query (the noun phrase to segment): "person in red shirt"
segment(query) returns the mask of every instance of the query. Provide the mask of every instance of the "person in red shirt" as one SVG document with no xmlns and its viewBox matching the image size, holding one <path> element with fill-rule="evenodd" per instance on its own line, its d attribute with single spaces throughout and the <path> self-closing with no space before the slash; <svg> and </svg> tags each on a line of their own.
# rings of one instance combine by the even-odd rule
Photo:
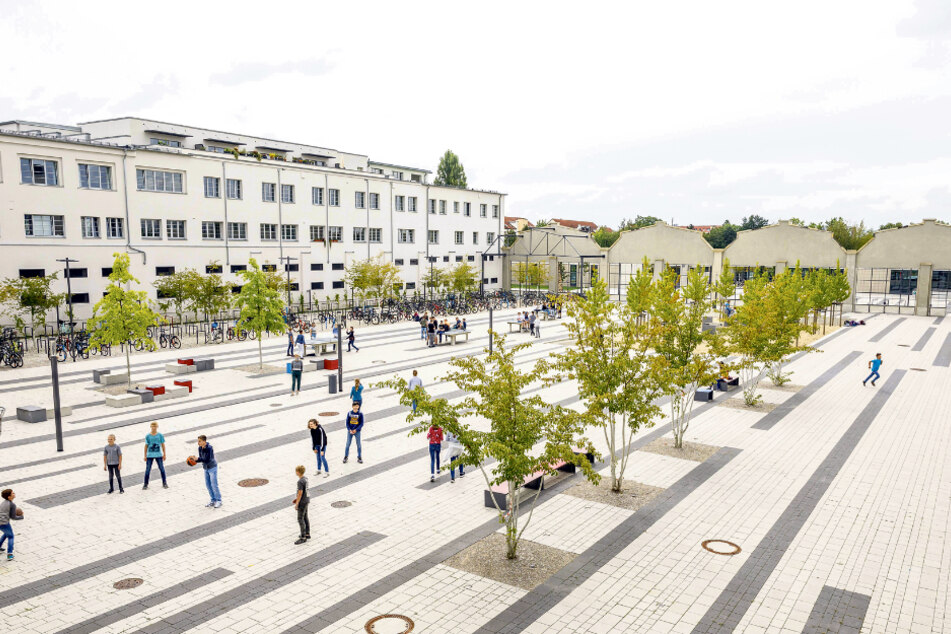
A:
<svg viewBox="0 0 951 634">
<path fill-rule="evenodd" d="M 435 475 L 437 472 L 441 473 L 440 462 L 440 457 L 441 445 L 443 438 L 443 430 L 439 427 L 434 425 L 429 428 L 427 433 L 427 437 L 429 441 L 429 446 L 431 462 L 431 482 L 435 482 Z"/>
</svg>

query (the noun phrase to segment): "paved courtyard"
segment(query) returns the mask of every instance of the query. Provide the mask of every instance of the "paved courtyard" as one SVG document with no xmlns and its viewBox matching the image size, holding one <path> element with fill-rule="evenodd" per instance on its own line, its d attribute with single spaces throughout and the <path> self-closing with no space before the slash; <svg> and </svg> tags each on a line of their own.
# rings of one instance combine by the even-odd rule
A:
<svg viewBox="0 0 951 634">
<path fill-rule="evenodd" d="M 16 560 L 0 562 L 0 620 L 3 632 L 194 632 L 356 633 L 375 617 L 399 613 L 414 622 L 414 632 L 452 633 L 553 632 L 950 632 L 951 424 L 951 319 L 864 315 L 867 326 L 838 330 L 815 343 L 822 352 L 800 356 L 791 365 L 793 389 L 763 389 L 769 413 L 722 406 L 735 392 L 696 406 L 686 440 L 716 448 L 702 463 L 646 450 L 649 444 L 671 434 L 667 420 L 637 435 L 626 479 L 661 490 L 635 511 L 571 494 L 581 475 L 565 477 L 543 491 L 525 539 L 559 553 L 569 562 L 532 590 L 508 585 L 446 562 L 500 529 L 495 512 L 483 506 L 484 481 L 477 470 L 450 484 L 446 472 L 430 484 L 426 439 L 407 436 L 406 408 L 376 382 L 417 369 L 430 393 L 461 398 L 454 386 L 437 382 L 452 355 L 478 353 L 487 341 L 487 314 L 470 318 L 470 343 L 426 349 L 414 324 L 357 328 L 360 353 L 345 353 L 345 392 L 330 396 L 325 371 L 304 374 L 302 395 L 290 397 L 288 374 L 256 375 L 235 368 L 257 361 L 256 341 L 188 351 L 217 359 L 215 371 L 190 375 L 196 388 L 190 396 L 126 409 L 107 408 L 91 377 L 92 368 L 124 368 L 121 357 L 61 364 L 62 400 L 75 409 L 63 422 L 65 451 L 56 453 L 52 422 L 29 424 L 15 420 L 16 405 L 52 405 L 48 367 L 0 372 L 0 404 L 7 407 L 0 443 L 0 488 L 12 487 L 27 518 L 16 524 Z M 365 383 L 364 463 L 341 464 L 349 387 L 357 376 Z M 169 489 L 162 489 L 156 471 L 148 491 L 141 490 L 143 437 L 154 419 L 167 439 Z M 210 510 L 200 468 L 185 465 L 204 433 L 217 453 L 223 507 Z M 311 487 L 312 540 L 298 546 L 294 499 L 297 464 L 305 464 Z M 534 342 L 518 356 L 526 365 L 564 347 L 567 333 L 561 323 L 544 322 L 540 340 L 512 334 L 510 340 Z M 108 495 L 101 449 L 112 432 L 124 450 L 125 495 Z M 328 430 L 331 478 L 318 478 L 305 422 L 318 415 Z M 177 353 L 134 354 L 134 382 L 173 382 L 163 365 Z M 573 383 L 528 388 L 550 402 L 580 407 Z M 867 361 L 879 351 L 886 361 L 877 387 L 862 387 Z M 265 363 L 284 365 L 286 344 L 278 337 L 265 342 Z M 701 546 L 707 540 L 725 540 L 741 549 L 734 555 L 715 554 Z M 381 634 L 404 631 L 406 621 L 386 618 L 372 626 Z M 239 480 L 265 478 L 263 487 L 238 487 Z M 137 587 L 116 590 L 115 582 L 141 578 Z M 725 553 L 733 547 L 714 541 L 708 547 Z M 497 324 L 515 313 L 499 311 Z"/>
</svg>

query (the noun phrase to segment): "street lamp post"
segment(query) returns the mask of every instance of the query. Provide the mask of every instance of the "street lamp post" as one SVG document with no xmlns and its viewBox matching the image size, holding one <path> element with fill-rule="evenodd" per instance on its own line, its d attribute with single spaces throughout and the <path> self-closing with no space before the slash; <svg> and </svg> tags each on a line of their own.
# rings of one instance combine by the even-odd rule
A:
<svg viewBox="0 0 951 634">
<path fill-rule="evenodd" d="M 77 260 L 67 257 L 63 259 L 57 259 L 58 262 L 65 262 L 65 274 L 67 285 L 67 294 L 68 316 L 70 323 L 70 333 L 72 333 L 73 310 L 72 307 L 71 279 L 70 272 L 70 263 L 77 262 L 79 261 Z"/>
<path fill-rule="evenodd" d="M 291 306 L 291 298 L 290 291 L 291 287 L 290 278 L 290 265 L 291 261 L 298 261 L 298 259 L 290 256 L 283 256 L 278 259 L 283 262 L 285 267 L 287 283 L 286 282 L 287 304 L 288 308 L 292 307 Z"/>
</svg>

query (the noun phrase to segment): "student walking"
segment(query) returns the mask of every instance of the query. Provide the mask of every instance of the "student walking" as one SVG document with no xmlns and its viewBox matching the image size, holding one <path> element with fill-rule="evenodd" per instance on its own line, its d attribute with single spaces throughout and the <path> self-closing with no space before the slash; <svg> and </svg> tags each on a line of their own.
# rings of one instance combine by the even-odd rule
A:
<svg viewBox="0 0 951 634">
<path fill-rule="evenodd" d="M 437 471 L 441 473 L 440 458 L 441 445 L 443 438 L 443 430 L 439 426 L 432 425 L 427 432 L 427 437 L 429 441 L 429 448 L 431 468 L 431 476 L 430 481 L 434 482 Z"/>
<path fill-rule="evenodd" d="M 351 350 L 351 346 L 355 351 L 359 352 L 359 348 L 355 345 L 355 337 L 354 328 L 351 326 L 347 332 L 348 352 Z"/>
<path fill-rule="evenodd" d="M 876 381 L 881 378 L 879 372 L 879 370 L 883 362 L 881 353 L 877 353 L 873 360 L 869 361 L 868 366 L 871 371 L 869 375 L 863 382 L 863 387 L 871 378 L 872 382 L 872 386 L 876 386 Z"/>
<path fill-rule="evenodd" d="M 308 427 L 310 431 L 312 448 L 316 455 L 317 463 L 317 476 L 321 475 L 322 466 L 325 474 L 324 477 L 329 477 L 329 465 L 326 458 L 327 436 L 326 432 L 316 419 L 311 419 L 308 423 Z"/>
<path fill-rule="evenodd" d="M 529 318 L 529 330 L 531 336 L 535 336 L 536 315 L 534 311 Z"/>
<path fill-rule="evenodd" d="M 362 393 L 364 388 L 359 379 L 355 379 L 354 384 L 351 389 L 350 396 L 353 403 L 362 406 Z"/>
<path fill-rule="evenodd" d="M 291 373 L 292 377 L 291 394 L 292 396 L 299 395 L 301 384 L 301 380 L 303 369 L 303 362 L 299 355 L 295 354 L 292 362 L 291 363 Z"/>
<path fill-rule="evenodd" d="M 120 446 L 115 441 L 115 436 L 110 434 L 107 439 L 107 444 L 104 449 L 103 459 L 104 469 L 108 471 L 110 487 L 106 494 L 110 494 L 114 492 L 113 480 L 115 476 L 118 482 L 119 490 L 120 494 L 124 492 L 120 473 L 122 460 L 122 454 Z"/>
<path fill-rule="evenodd" d="M 211 508 L 219 508 L 223 505 L 217 479 L 218 465 L 214 453 L 213 447 L 208 443 L 205 435 L 198 436 L 199 453 L 198 457 L 193 456 L 189 457 L 196 463 L 202 464 L 204 471 L 205 484 L 211 499 L 210 503 L 205 506 Z"/>
<path fill-rule="evenodd" d="M 352 405 L 352 411 L 348 413 L 346 420 L 346 426 L 348 434 L 343 463 L 347 464 L 351 442 L 355 439 L 357 447 L 358 463 L 363 463 L 362 458 L 362 448 L 360 435 L 364 424 L 364 415 L 360 410 L 361 402 L 354 402 Z"/>
<path fill-rule="evenodd" d="M 294 336 L 293 329 L 289 328 L 287 332 L 288 340 L 288 345 L 287 352 L 286 356 L 292 356 L 294 352 Z"/>
<path fill-rule="evenodd" d="M 418 372 L 414 369 L 412 373 L 412 376 L 408 383 L 408 388 L 411 390 L 417 388 L 423 389 L 423 384 L 421 380 L 418 376 Z M 412 407 L 414 413 L 417 409 L 417 399 L 414 398 L 412 401 Z"/>
<path fill-rule="evenodd" d="M 455 463 L 459 461 L 459 474 L 461 479 L 464 475 L 464 466 L 460 459 L 463 452 L 463 448 L 457 437 L 451 433 L 446 434 L 447 455 L 450 461 L 449 465 L 451 478 L 451 483 L 455 483 Z"/>
<path fill-rule="evenodd" d="M 2 537 L 0 537 L 0 551 L 5 541 L 7 544 L 7 560 L 13 560 L 14 538 L 11 522 L 15 520 L 23 520 L 23 513 L 22 509 L 18 509 L 13 501 L 16 496 L 12 489 L 4 489 L 0 495 L 0 527 L 0 533 L 2 533 Z"/>
<path fill-rule="evenodd" d="M 302 465 L 298 465 L 295 470 L 298 477 L 297 486 L 297 493 L 293 505 L 297 511 L 297 515 L 300 531 L 300 535 L 294 545 L 299 545 L 305 543 L 310 537 L 310 527 L 308 515 L 309 498 L 308 491 L 308 482 L 305 476 L 305 467 Z"/>
<path fill-rule="evenodd" d="M 305 356 L 306 347 L 305 346 L 305 339 L 303 331 L 303 328 L 300 328 L 296 337 L 295 342 L 295 346 L 297 351 L 302 357 Z"/>
<path fill-rule="evenodd" d="M 166 458 L 165 441 L 164 436 L 158 432 L 158 423 L 154 422 L 150 424 L 150 434 L 145 437 L 144 459 L 146 463 L 146 469 L 144 477 L 143 490 L 148 488 L 149 479 L 153 461 L 156 462 L 162 478 L 163 488 L 168 488 L 166 474 L 164 467 L 164 463 Z"/>
</svg>

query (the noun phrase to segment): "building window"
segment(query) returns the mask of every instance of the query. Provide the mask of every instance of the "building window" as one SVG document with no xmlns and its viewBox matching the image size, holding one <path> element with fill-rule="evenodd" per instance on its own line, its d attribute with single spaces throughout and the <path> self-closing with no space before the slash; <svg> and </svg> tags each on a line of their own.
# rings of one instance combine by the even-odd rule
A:
<svg viewBox="0 0 951 634">
<path fill-rule="evenodd" d="M 487 245 L 491 246 L 495 239 L 495 233 L 493 232 L 487 232 L 487 236 L 486 241 Z"/>
<path fill-rule="evenodd" d="M 324 282 L 311 282 L 311 289 L 314 290 L 323 290 L 324 286 Z"/>
<path fill-rule="evenodd" d="M 106 238 L 120 239 L 124 238 L 124 218 L 106 218 Z"/>
<path fill-rule="evenodd" d="M 206 240 L 222 240 L 222 223 L 217 221 L 202 221 L 202 238 Z"/>
<path fill-rule="evenodd" d="M 458 255 L 456 256 L 455 257 L 455 262 L 462 262 L 463 260 L 463 256 L 459 255 Z"/>
<path fill-rule="evenodd" d="M 366 241 L 366 229 L 363 227 L 353 227 L 353 241 L 356 242 L 361 242 L 361 243 Z"/>
<path fill-rule="evenodd" d="M 406 282 L 405 285 L 405 289 L 408 290 L 415 290 L 415 282 Z"/>
<path fill-rule="evenodd" d="M 395 211 L 404 211 L 405 203 L 405 196 L 397 195 L 394 199 L 394 205 Z"/>
<path fill-rule="evenodd" d="M 82 235 L 83 238 L 100 238 L 100 232 L 99 217 L 81 217 Z"/>
<path fill-rule="evenodd" d="M 88 277 L 88 270 L 85 268 L 70 268 L 64 272 L 64 277 L 69 279 L 86 278 Z"/>
<path fill-rule="evenodd" d="M 402 259 L 395 259 L 394 262 L 395 266 L 403 266 L 404 264 L 404 260 Z"/>
<path fill-rule="evenodd" d="M 443 262 L 448 262 L 450 261 L 450 257 L 448 256 L 443 256 Z"/>
<path fill-rule="evenodd" d="M 340 207 L 340 193 L 339 189 L 329 189 L 329 206 Z"/>
<path fill-rule="evenodd" d="M 238 179 L 226 179 L 226 193 L 228 199 L 242 199 L 242 181 Z"/>
<path fill-rule="evenodd" d="M 466 202 L 465 204 L 464 202 L 464 216 L 469 217 L 471 216 L 471 204 L 470 202 Z"/>
<path fill-rule="evenodd" d="M 262 202 L 275 202 L 276 190 L 276 183 L 262 183 Z"/>
<path fill-rule="evenodd" d="M 161 220 L 155 219 L 140 219 L 140 227 L 141 237 L 144 239 L 161 239 Z"/>
<path fill-rule="evenodd" d="M 431 215 L 436 213 L 436 200 L 431 198 L 428 202 L 428 211 Z"/>
<path fill-rule="evenodd" d="M 237 240 L 242 241 L 247 240 L 247 223 L 228 222 L 228 238 L 231 240 Z"/>
<path fill-rule="evenodd" d="M 206 265 L 206 274 L 221 274 L 223 270 L 222 265 L 217 263 L 213 264 Z"/>
<path fill-rule="evenodd" d="M 230 268 L 231 273 L 236 273 L 240 271 L 246 271 L 247 269 L 247 265 L 231 265 Z"/>
<path fill-rule="evenodd" d="M 355 192 L 355 206 L 357 209 L 361 209 L 365 207 L 365 192 Z"/>
<path fill-rule="evenodd" d="M 410 265 L 413 266 L 418 266 L 418 259 L 411 259 L 410 261 Z"/>
<path fill-rule="evenodd" d="M 335 289 L 343 289 L 344 287 L 344 282 L 342 281 L 336 281 L 332 282 L 332 288 Z"/>
<path fill-rule="evenodd" d="M 369 228 L 369 241 L 372 243 L 382 243 L 382 228 Z"/>
<path fill-rule="evenodd" d="M 311 263 L 310 268 L 311 271 L 323 271 L 323 263 Z"/>
<path fill-rule="evenodd" d="M 173 172 L 143 169 L 137 169 L 137 189 L 143 191 L 174 193 L 183 193 L 183 174 L 179 172 Z"/>
<path fill-rule="evenodd" d="M 72 304 L 89 304 L 89 293 L 76 293 L 71 295 L 70 302 Z"/>
<path fill-rule="evenodd" d="M 50 186 L 58 186 L 58 165 L 56 161 L 35 159 L 21 158 L 21 183 L 28 184 Z"/>
<path fill-rule="evenodd" d="M 155 138 L 150 138 L 150 144 L 155 145 L 180 148 L 182 147 L 181 142 L 177 140 L 170 140 Z"/>
<path fill-rule="evenodd" d="M 232 285 L 231 290 L 232 294 L 240 294 L 242 287 L 242 285 Z"/>
<path fill-rule="evenodd" d="M 473 245 L 478 245 L 478 239 L 479 235 L 478 232 L 473 231 L 475 232 L 472 232 L 472 241 Z"/>
<path fill-rule="evenodd" d="M 298 239 L 298 226 L 295 224 L 282 224 L 281 227 L 281 235 L 283 241 L 289 241 L 296 242 Z"/>
<path fill-rule="evenodd" d="M 464 244 L 464 231 L 454 231 L 454 241 L 456 245 L 460 245 Z"/>
<path fill-rule="evenodd" d="M 342 242 L 343 230 L 343 226 L 330 226 L 328 236 L 330 241 L 335 242 Z"/>
<path fill-rule="evenodd" d="M 293 204 L 295 201 L 295 189 L 294 185 L 290 185 L 282 184 L 281 189 L 281 202 L 286 203 Z"/>
<path fill-rule="evenodd" d="M 32 278 L 45 277 L 45 269 L 19 269 L 19 278 Z"/>
<path fill-rule="evenodd" d="M 409 207 L 408 205 L 408 211 L 413 212 L 417 212 L 417 197 L 413 196 L 408 198 Z"/>
<path fill-rule="evenodd" d="M 317 205 L 324 205 L 324 188 L 312 187 L 312 204 Z"/>
<path fill-rule="evenodd" d="M 216 177 L 210 177 L 206 176 L 204 179 L 204 196 L 208 198 L 220 198 L 220 179 Z"/>
<path fill-rule="evenodd" d="M 113 271 L 113 267 L 103 267 L 101 270 L 102 277 L 106 278 L 110 276 L 111 275 Z"/>
<path fill-rule="evenodd" d="M 298 272 L 299 270 L 299 264 L 293 263 L 285 263 L 284 268 L 285 272 Z"/>
<path fill-rule="evenodd" d="M 428 244 L 438 244 L 439 240 L 439 234 L 438 230 L 428 230 Z"/>
<path fill-rule="evenodd" d="M 475 256 L 471 255 L 469 255 L 468 254 L 467 259 L 470 262 L 474 262 L 475 260 Z"/>
<path fill-rule="evenodd" d="M 487 204 L 480 204 L 480 217 L 482 218 L 486 218 L 487 216 Z"/>
<path fill-rule="evenodd" d="M 186 239 L 186 221 L 182 220 L 166 220 L 166 235 L 168 239 L 181 240 Z"/>
<path fill-rule="evenodd" d="M 414 243 L 415 239 L 415 231 L 412 229 L 398 229 L 398 243 Z"/>
<path fill-rule="evenodd" d="M 447 201 L 445 200 L 440 200 L 439 203 L 439 211 L 440 215 L 446 215 L 447 213 Z"/>
<path fill-rule="evenodd" d="M 495 284 L 498 282 L 498 278 L 493 277 L 490 281 L 491 284 Z"/>
<path fill-rule="evenodd" d="M 391 173 L 392 178 L 396 179 L 401 181 L 404 180 L 404 175 L 402 171 L 393 170 Z"/>
<path fill-rule="evenodd" d="M 269 272 L 276 272 L 277 270 L 277 265 L 275 264 L 263 264 L 261 268 L 262 268 L 262 271 Z"/>
<path fill-rule="evenodd" d="M 263 223 L 260 226 L 260 239 L 264 241 L 275 241 L 278 239 L 277 234 L 277 224 Z"/>
<path fill-rule="evenodd" d="M 60 215 L 31 215 L 25 215 L 25 230 L 26 236 L 37 237 L 64 237 L 64 217 Z"/>
<path fill-rule="evenodd" d="M 169 276 L 175 273 L 175 266 L 155 266 L 155 272 L 156 276 Z"/>
<path fill-rule="evenodd" d="M 454 213 L 458 214 L 460 209 L 460 205 L 458 201 L 454 201 L 453 205 Z"/>
<path fill-rule="evenodd" d="M 344 264 L 342 263 L 332 263 L 332 270 L 344 270 Z"/>
<path fill-rule="evenodd" d="M 380 209 L 379 194 L 375 193 L 370 193 L 369 198 L 370 196 L 370 209 L 378 210 Z"/>
<path fill-rule="evenodd" d="M 324 229 L 325 229 L 323 225 L 311 225 L 310 228 L 310 240 L 313 242 L 320 242 L 324 241 L 325 232 Z"/>
<path fill-rule="evenodd" d="M 86 189 L 111 190 L 111 168 L 107 166 L 86 164 L 79 164 L 80 187 Z"/>
<path fill-rule="evenodd" d="M 494 218 L 498 218 L 499 216 L 499 205 L 493 205 L 492 208 L 492 217 Z"/>
<path fill-rule="evenodd" d="M 384 171 L 380 168 L 375 168 L 371 167 L 370 169 L 369 167 L 369 172 L 373 174 L 378 174 L 382 175 Z"/>
</svg>

